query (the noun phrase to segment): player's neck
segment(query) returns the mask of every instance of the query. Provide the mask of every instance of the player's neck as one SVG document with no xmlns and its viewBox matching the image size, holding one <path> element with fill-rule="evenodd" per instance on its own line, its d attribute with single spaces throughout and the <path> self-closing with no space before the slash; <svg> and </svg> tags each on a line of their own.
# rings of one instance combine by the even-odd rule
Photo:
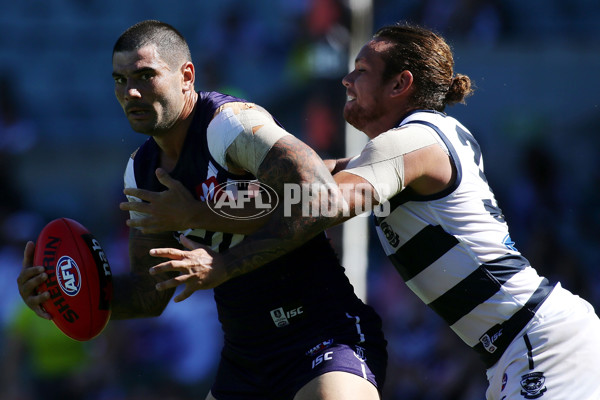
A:
<svg viewBox="0 0 600 400">
<path fill-rule="evenodd" d="M 180 121 L 188 121 L 188 126 L 192 119 L 198 97 L 198 93 L 193 90 L 187 92 L 185 96 L 184 103 L 180 117 Z"/>
<path fill-rule="evenodd" d="M 190 96 L 186 96 L 186 100 L 180 116 L 176 122 L 165 135 L 155 136 L 154 138 L 161 151 L 160 167 L 170 172 L 175 168 L 185 141 L 186 136 L 194 116 L 195 106 L 198 96 L 196 92 L 191 92 Z"/>
</svg>

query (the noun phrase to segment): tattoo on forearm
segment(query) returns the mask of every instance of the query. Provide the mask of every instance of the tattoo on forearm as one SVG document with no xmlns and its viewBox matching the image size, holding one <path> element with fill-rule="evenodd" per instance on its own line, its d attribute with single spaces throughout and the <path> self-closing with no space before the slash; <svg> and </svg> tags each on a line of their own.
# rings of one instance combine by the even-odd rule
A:
<svg viewBox="0 0 600 400">
<path fill-rule="evenodd" d="M 284 185 L 289 184 L 307 185 L 309 189 L 336 188 L 335 182 L 327 168 L 315 152 L 309 147 L 300 141 L 292 137 L 285 137 L 279 140 L 267 155 L 263 161 L 259 170 L 259 180 L 267 184 L 273 188 L 280 194 L 284 193 Z M 271 225 L 271 233 L 279 237 L 291 238 L 295 235 L 302 236 L 319 232 L 326 228 L 338 217 L 334 215 L 323 216 L 320 212 L 303 214 L 302 204 L 291 207 L 291 216 L 283 215 L 283 224 Z M 327 194 L 324 190 L 321 194 L 319 201 L 325 202 L 324 206 L 331 210 L 337 210 L 341 215 L 343 208 L 339 203 L 341 199 L 334 191 Z M 286 226 L 287 230 L 281 231 Z"/>
<path fill-rule="evenodd" d="M 164 277 L 150 276 L 149 271 L 150 267 L 161 262 L 161 259 L 149 256 L 148 251 L 153 247 L 174 247 L 178 242 L 164 235 L 144 235 L 135 229 L 130 236 L 130 263 L 131 269 L 129 274 L 115 276 L 113 280 L 114 292 L 111 314 L 111 319 L 124 319 L 156 316 L 160 315 L 168 303 L 173 294 L 174 290 L 160 291 L 155 290 L 156 283 L 164 279 Z"/>
<path fill-rule="evenodd" d="M 337 221 L 342 216 L 343 208 L 341 204 L 342 199 L 334 189 L 332 192 L 325 191 L 317 193 L 317 202 L 322 202 L 328 210 L 337 210 L 338 215 L 330 215 L 324 216 L 321 212 L 313 213 L 306 213 L 301 202 L 288 208 L 292 215 L 284 215 L 284 207 L 278 207 L 265 227 L 233 249 L 232 254 L 233 258 L 226 266 L 229 277 L 237 276 L 253 270 L 262 265 L 279 257 L 302 244 Z M 259 180 L 268 185 L 281 195 L 285 193 L 285 184 L 307 185 L 311 188 L 337 187 L 329 171 L 322 161 L 312 149 L 293 137 L 284 137 L 277 142 L 269 152 L 261 164 L 258 173 Z M 282 195 L 279 200 L 284 200 Z"/>
<path fill-rule="evenodd" d="M 227 271 L 227 276 L 230 278 L 236 277 L 252 271 L 259 267 L 287 253 L 289 250 L 284 247 L 273 247 L 269 248 L 247 251 L 247 255 L 233 263 L 226 265 Z"/>
</svg>

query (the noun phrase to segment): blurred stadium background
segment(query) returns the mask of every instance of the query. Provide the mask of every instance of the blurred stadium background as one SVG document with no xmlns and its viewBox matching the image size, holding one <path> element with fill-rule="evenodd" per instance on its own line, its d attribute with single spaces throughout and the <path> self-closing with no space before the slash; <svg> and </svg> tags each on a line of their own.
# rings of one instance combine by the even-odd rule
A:
<svg viewBox="0 0 600 400">
<path fill-rule="evenodd" d="M 348 70 L 352 29 L 349 0 L 159 1 L 77 0 L 35 1 L 0 0 L 0 275 L 0 400 L 59 399 L 111 400 L 129 399 L 203 399 L 213 376 L 222 338 L 210 292 L 199 292 L 181 304 L 169 306 L 161 318 L 111 323 L 101 336 L 85 344 L 67 340 L 49 322 L 40 320 L 21 303 L 15 284 L 26 239 L 34 239 L 45 222 L 61 216 L 75 218 L 91 229 L 105 246 L 115 273 L 127 269 L 125 215 L 117 207 L 122 198 L 122 175 L 128 156 L 145 138 L 131 131 L 112 93 L 111 46 L 122 31 L 139 20 L 153 18 L 173 24 L 187 37 L 196 65 L 198 90 L 219 90 L 246 97 L 269 108 L 288 129 L 314 147 L 323 158 L 344 156 L 344 124 L 340 111 L 346 96 L 340 80 Z M 471 76 L 478 89 L 467 105 L 447 109 L 474 132 L 483 150 L 487 174 L 508 220 L 516 245 L 540 271 L 600 306 L 600 191 L 596 185 L 600 183 L 600 3 L 593 0 L 375 0 L 367 26 L 376 27 L 401 20 L 421 23 L 442 33 L 455 49 L 456 71 Z M 370 235 L 366 299 L 382 314 L 389 342 L 390 362 L 384 399 L 425 400 L 482 399 L 486 381 L 481 364 L 436 316 L 407 290 Z M 329 232 L 341 255 L 341 227 Z"/>
</svg>

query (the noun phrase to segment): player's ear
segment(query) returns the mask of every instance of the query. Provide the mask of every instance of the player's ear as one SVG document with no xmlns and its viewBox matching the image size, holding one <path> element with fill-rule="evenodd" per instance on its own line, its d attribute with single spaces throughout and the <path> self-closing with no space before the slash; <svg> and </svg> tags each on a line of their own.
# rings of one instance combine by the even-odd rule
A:
<svg viewBox="0 0 600 400">
<path fill-rule="evenodd" d="M 183 90 L 185 91 L 190 90 L 194 90 L 195 72 L 195 68 L 192 62 L 186 62 L 181 66 L 182 71 L 183 85 Z"/>
<path fill-rule="evenodd" d="M 407 70 L 405 70 L 398 74 L 391 80 L 392 90 L 391 92 L 392 96 L 396 96 L 404 94 L 408 90 L 412 87 L 413 83 L 413 76 L 411 72 Z"/>
</svg>

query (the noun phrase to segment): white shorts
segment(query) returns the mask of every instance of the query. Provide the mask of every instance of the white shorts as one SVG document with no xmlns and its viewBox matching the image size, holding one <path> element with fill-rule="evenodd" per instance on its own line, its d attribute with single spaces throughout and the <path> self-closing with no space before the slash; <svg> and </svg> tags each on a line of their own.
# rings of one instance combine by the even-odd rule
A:
<svg viewBox="0 0 600 400">
<path fill-rule="evenodd" d="M 529 323 L 510 345 L 497 363 L 487 371 L 489 386 L 485 396 L 489 400 L 535 399 L 548 400 L 600 400 L 600 320 L 588 302 L 564 289 L 558 284 Z"/>
</svg>

